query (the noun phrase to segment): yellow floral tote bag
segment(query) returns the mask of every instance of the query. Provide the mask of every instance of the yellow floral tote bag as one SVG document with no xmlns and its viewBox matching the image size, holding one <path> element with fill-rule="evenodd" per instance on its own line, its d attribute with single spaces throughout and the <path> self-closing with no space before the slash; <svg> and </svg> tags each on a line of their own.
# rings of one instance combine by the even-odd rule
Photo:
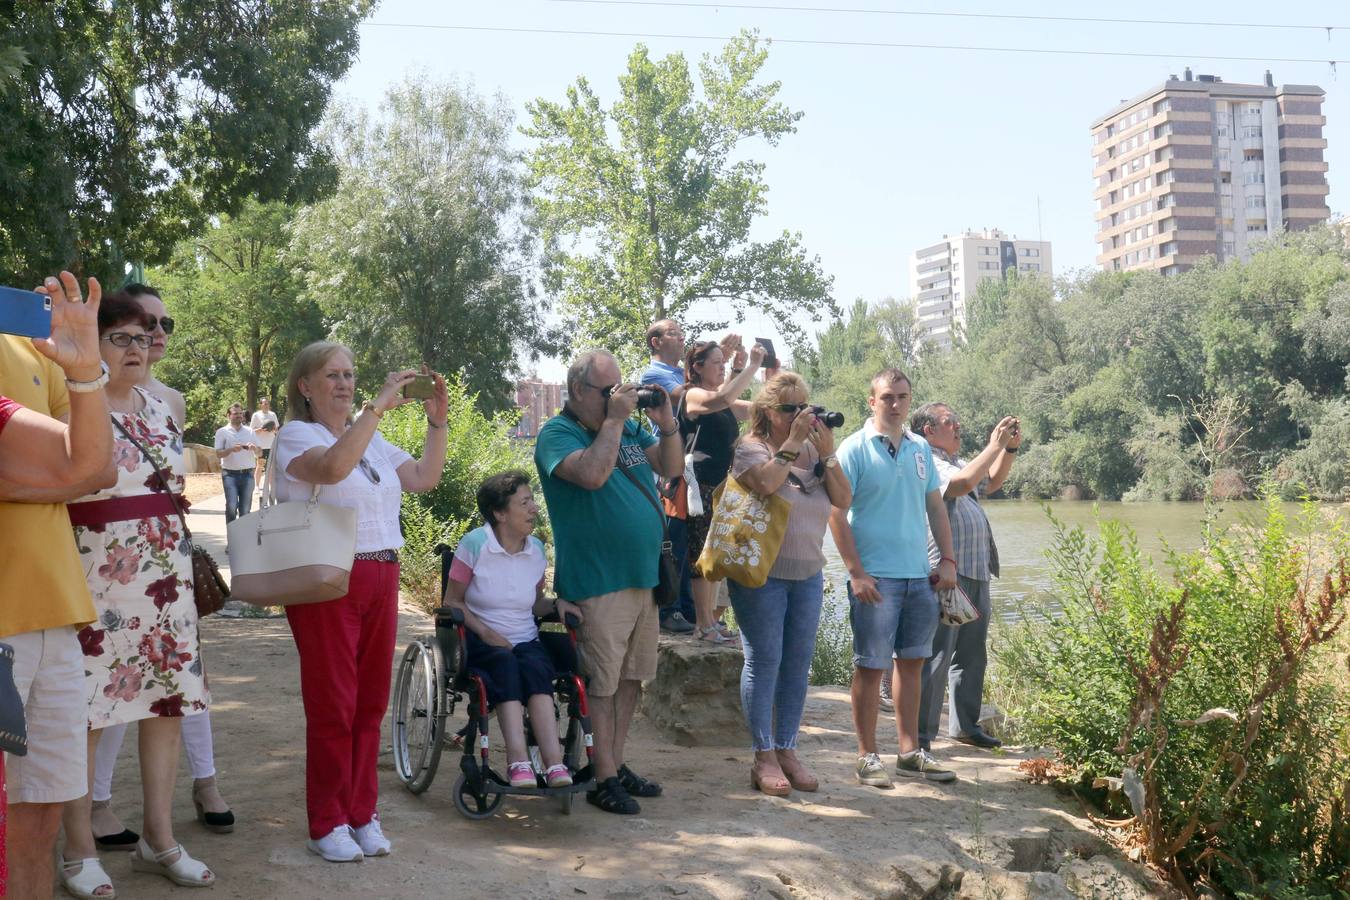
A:
<svg viewBox="0 0 1350 900">
<path fill-rule="evenodd" d="M 781 547 L 791 507 L 790 502 L 775 495 L 764 496 L 750 491 L 732 476 L 716 489 L 713 498 L 713 513 L 705 544 L 696 565 L 700 574 L 711 582 L 728 578 L 745 587 L 757 588 L 765 583 Z"/>
</svg>

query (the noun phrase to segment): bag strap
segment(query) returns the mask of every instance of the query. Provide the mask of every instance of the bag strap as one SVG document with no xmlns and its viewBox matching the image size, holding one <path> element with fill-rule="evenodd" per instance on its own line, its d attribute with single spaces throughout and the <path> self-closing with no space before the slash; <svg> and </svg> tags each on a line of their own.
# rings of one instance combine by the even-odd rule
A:
<svg viewBox="0 0 1350 900">
<path fill-rule="evenodd" d="M 184 539 L 191 541 L 191 535 L 183 508 L 169 484 L 165 475 L 153 456 L 127 429 L 120 421 L 116 414 L 110 414 L 110 418 L 113 424 L 138 450 L 151 464 L 161 485 L 173 504 L 184 530 Z"/>
<path fill-rule="evenodd" d="M 665 543 L 670 543 L 670 539 L 666 515 L 654 493 L 650 493 L 643 488 L 638 478 L 633 474 L 629 468 L 616 461 L 616 467 L 636 486 L 639 491 L 648 501 L 652 503 L 658 514 L 661 524 Z M 655 484 L 652 489 L 655 490 Z"/>
</svg>

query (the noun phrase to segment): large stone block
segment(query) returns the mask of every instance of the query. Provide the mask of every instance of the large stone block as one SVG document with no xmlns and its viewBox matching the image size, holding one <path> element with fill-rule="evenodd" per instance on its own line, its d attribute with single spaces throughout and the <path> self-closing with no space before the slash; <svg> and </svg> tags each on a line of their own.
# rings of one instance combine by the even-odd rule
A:
<svg viewBox="0 0 1350 900">
<path fill-rule="evenodd" d="M 642 712 L 665 736 L 680 746 L 745 745 L 749 739 L 740 706 L 739 687 L 744 657 L 740 649 L 684 638 L 663 637 L 660 644 L 657 677 L 645 685 Z"/>
</svg>

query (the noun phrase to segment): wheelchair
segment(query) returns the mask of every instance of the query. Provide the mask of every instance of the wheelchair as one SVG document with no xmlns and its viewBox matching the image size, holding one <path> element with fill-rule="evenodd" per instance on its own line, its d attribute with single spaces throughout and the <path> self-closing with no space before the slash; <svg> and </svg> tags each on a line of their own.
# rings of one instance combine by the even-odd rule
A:
<svg viewBox="0 0 1350 900">
<path fill-rule="evenodd" d="M 566 633 L 540 631 L 540 638 L 555 663 L 554 712 L 567 711 L 566 729 L 560 728 L 564 763 L 572 774 L 573 785 L 555 788 L 546 786 L 538 743 L 531 728 L 528 708 L 524 709 L 526 742 L 538 785 L 532 788 L 516 788 L 490 765 L 489 704 L 483 679 L 467 671 L 464 617 L 460 609 L 440 607 L 434 611 L 435 632 L 407 645 L 396 677 L 391 708 L 393 756 L 396 773 L 409 791 L 419 795 L 431 786 L 444 748 L 461 748 L 459 774 L 452 790 L 453 805 L 466 818 L 478 820 L 493 816 L 508 795 L 556 798 L 563 814 L 570 815 L 576 794 L 595 787 L 591 759 L 593 742 L 585 684 L 579 673 L 574 617 L 567 616 Z M 444 592 L 453 556 L 452 548 L 442 544 L 435 548 L 441 559 L 441 585 Z M 450 734 L 456 708 L 462 701 L 468 722 Z M 557 622 L 556 614 L 538 622 Z"/>
</svg>

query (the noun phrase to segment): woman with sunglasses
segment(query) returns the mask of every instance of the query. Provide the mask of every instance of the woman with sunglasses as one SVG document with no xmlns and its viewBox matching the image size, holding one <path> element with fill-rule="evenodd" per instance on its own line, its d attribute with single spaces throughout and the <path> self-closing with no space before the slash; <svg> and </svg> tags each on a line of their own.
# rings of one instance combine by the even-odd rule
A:
<svg viewBox="0 0 1350 900">
<path fill-rule="evenodd" d="M 764 348 L 756 343 L 747 354 L 736 338 L 733 362 L 733 377 L 727 380 L 725 352 L 722 345 L 713 341 L 696 341 L 686 352 L 684 362 L 687 384 L 681 405 L 680 426 L 687 453 L 693 455 L 693 467 L 704 512 L 700 515 L 687 516 L 688 551 L 687 556 L 696 619 L 695 638 L 718 644 L 735 643 L 735 636 L 719 621 L 723 609 L 715 608 L 717 586 L 700 576 L 695 565 L 703 549 L 712 515 L 712 499 L 715 489 L 724 481 L 731 466 L 733 449 L 739 435 L 740 423 L 750 417 L 751 403 L 739 397 L 749 387 L 765 356 Z"/>
<path fill-rule="evenodd" d="M 851 502 L 851 488 L 834 457 L 834 433 L 817 418 L 808 404 L 808 387 L 798 374 L 786 372 L 772 376 L 752 404 L 749 433 L 737 444 L 730 472 L 749 490 L 762 495 L 775 494 L 792 504 L 781 548 L 764 585 L 754 589 L 729 580 L 730 599 L 742 634 L 745 659 L 741 682 L 742 707 L 750 729 L 755 757 L 751 775 L 752 786 L 771 796 L 785 796 L 793 789 L 815 792 L 819 781 L 796 756 L 795 749 L 822 604 L 824 559 L 822 543 L 831 507 L 847 508 Z"/>
<path fill-rule="evenodd" d="M 184 887 L 207 887 L 215 881 L 214 873 L 179 844 L 173 832 L 172 809 L 183 716 L 206 709 L 210 699 L 199 644 L 191 557 L 174 504 L 165 489 L 181 494 L 184 485 L 183 438 L 165 402 L 140 387 L 147 368 L 153 322 L 134 300 L 123 293 L 104 298 L 98 312 L 101 354 L 109 372 L 105 394 L 114 425 L 112 455 L 118 479 L 113 486 L 84 496 L 67 507 L 98 618 L 78 633 L 84 655 L 91 773 L 102 728 L 137 722 L 143 797 L 143 828 L 133 850 L 132 868 L 161 875 Z M 115 888 L 96 856 L 91 820 L 91 796 L 68 802 L 64 811 L 66 841 L 60 861 L 61 882 L 72 895 L 84 898 L 113 897 Z"/>
<path fill-rule="evenodd" d="M 287 617 L 300 658 L 301 691 L 306 717 L 306 794 L 310 851 L 331 862 L 348 862 L 391 852 L 376 812 L 381 721 L 387 705 L 396 633 L 399 577 L 398 550 L 403 544 L 398 520 L 403 491 L 426 492 L 438 485 L 446 461 L 448 396 L 444 378 L 434 374 L 434 396 L 424 402 L 427 430 L 422 458 L 417 460 L 376 433 L 386 412 L 411 401 L 401 391 L 419 372 L 408 370 L 389 373 L 377 395 L 353 415 L 355 380 L 353 354 L 344 345 L 318 341 L 302 349 L 293 361 L 287 383 L 287 420 L 275 438 L 273 475 L 279 501 L 308 499 L 317 484 L 320 502 L 354 508 L 357 513 L 356 552 L 347 595 L 335 600 L 287 607 Z"/>
</svg>

